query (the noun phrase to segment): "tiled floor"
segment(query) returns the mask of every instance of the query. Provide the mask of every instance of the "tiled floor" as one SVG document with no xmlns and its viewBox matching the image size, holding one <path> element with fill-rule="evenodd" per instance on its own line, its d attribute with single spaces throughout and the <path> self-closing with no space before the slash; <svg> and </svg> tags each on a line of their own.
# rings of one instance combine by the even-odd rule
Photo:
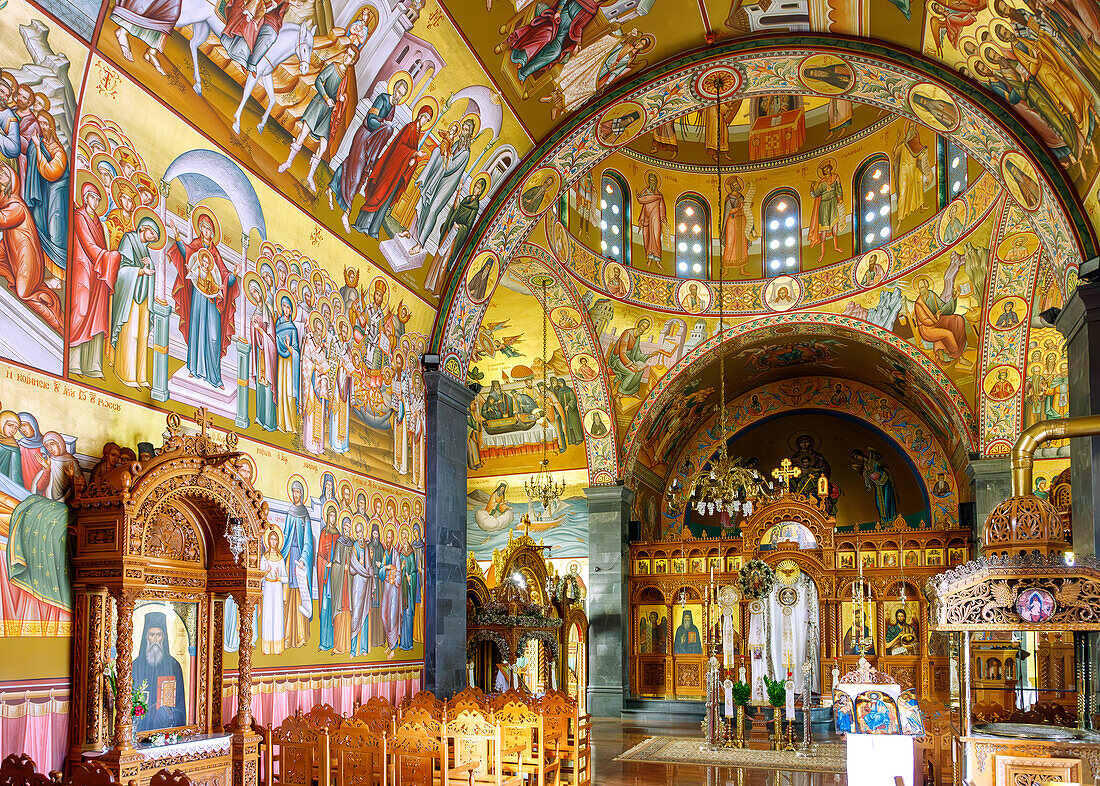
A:
<svg viewBox="0 0 1100 786">
<path fill-rule="evenodd" d="M 661 735 L 678 736 L 696 736 L 700 734 L 698 725 L 636 726 L 610 720 L 596 719 L 593 729 L 594 765 L 594 783 L 600 786 L 639 786 L 653 784 L 668 786 L 846 786 L 847 780 L 843 775 L 782 771 L 774 771 L 678 765 L 669 765 L 632 762 L 615 762 L 615 757 L 651 736 Z"/>
</svg>

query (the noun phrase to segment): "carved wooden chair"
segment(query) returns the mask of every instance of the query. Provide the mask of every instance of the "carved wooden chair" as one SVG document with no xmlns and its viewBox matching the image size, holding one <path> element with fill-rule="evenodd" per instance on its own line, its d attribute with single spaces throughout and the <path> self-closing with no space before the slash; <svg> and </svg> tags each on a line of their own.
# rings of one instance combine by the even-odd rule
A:
<svg viewBox="0 0 1100 786">
<path fill-rule="evenodd" d="M 388 731 L 392 731 L 397 714 L 396 710 L 389 701 L 381 697 L 373 697 L 357 708 L 352 716 L 352 720 L 362 720 Z"/>
<path fill-rule="evenodd" d="M 328 727 L 311 724 L 307 716 L 298 711 L 292 716 L 288 716 L 281 725 L 272 731 L 270 765 L 267 786 L 313 786 L 315 779 L 318 786 L 329 786 L 331 769 L 330 738 Z"/>
<path fill-rule="evenodd" d="M 561 775 L 561 764 L 556 755 L 556 739 L 549 739 L 545 729 L 541 710 L 533 709 L 529 702 L 530 694 L 511 690 L 493 698 L 492 721 L 500 727 L 502 743 L 505 750 L 518 750 L 514 760 L 520 772 L 524 774 L 529 786 L 545 786 L 549 783 L 559 784 Z M 510 757 L 505 760 L 511 764 Z"/>
<path fill-rule="evenodd" d="M 469 686 L 448 699 L 445 704 L 445 709 L 448 716 L 455 716 L 464 711 L 478 711 L 483 712 L 489 710 L 489 699 L 484 692 L 475 686 Z"/>
<path fill-rule="evenodd" d="M 306 713 L 307 720 L 314 726 L 328 728 L 330 733 L 340 726 L 344 719 L 331 705 L 325 704 L 321 704 L 315 706 Z"/>
<path fill-rule="evenodd" d="M 386 727 L 377 727 L 376 723 L 358 719 L 349 719 L 334 732 L 332 738 L 332 752 L 336 762 L 336 786 L 386 786 L 387 780 Z"/>
<path fill-rule="evenodd" d="M 592 782 L 591 729 L 591 715 L 580 713 L 578 702 L 565 692 L 559 690 L 546 692 L 542 697 L 539 705 L 542 715 L 548 751 L 552 745 L 555 756 L 561 766 L 561 780 L 573 786 L 589 786 Z"/>
<path fill-rule="evenodd" d="M 399 718 L 404 716 L 405 713 L 415 709 L 420 709 L 426 711 L 439 722 L 442 722 L 443 712 L 443 702 L 431 692 L 422 690 L 410 697 L 408 697 L 401 702 L 399 709 Z"/>
<path fill-rule="evenodd" d="M 509 764 L 510 773 L 506 774 L 505 759 L 514 760 L 523 750 L 522 745 L 506 749 L 502 742 L 501 727 L 491 721 L 485 713 L 477 710 L 463 710 L 452 716 L 448 713 L 443 731 L 442 756 L 443 786 L 523 786 L 524 780 L 518 764 Z"/>
<path fill-rule="evenodd" d="M 426 713 L 416 710 L 400 720 L 395 730 L 386 740 L 389 765 L 390 782 L 396 786 L 435 786 L 441 781 L 442 754 L 441 723 L 425 717 Z"/>
<path fill-rule="evenodd" d="M 112 786 L 116 783 L 112 772 L 97 760 L 88 760 L 74 767 L 71 775 L 65 782 L 67 786 Z"/>
<path fill-rule="evenodd" d="M 193 782 L 189 776 L 184 772 L 180 770 L 170 771 L 167 769 L 162 769 L 153 775 L 149 782 L 149 786 L 193 786 Z"/>
<path fill-rule="evenodd" d="M 0 765 L 0 785 L 5 786 L 44 786 L 53 782 L 49 776 L 37 772 L 35 763 L 26 753 L 18 754 L 13 753 L 5 757 Z"/>
</svg>

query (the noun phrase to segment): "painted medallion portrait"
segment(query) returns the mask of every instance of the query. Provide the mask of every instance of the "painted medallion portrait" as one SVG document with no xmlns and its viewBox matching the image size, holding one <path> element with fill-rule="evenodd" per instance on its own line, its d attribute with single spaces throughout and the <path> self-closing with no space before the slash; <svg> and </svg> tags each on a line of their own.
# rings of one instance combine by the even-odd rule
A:
<svg viewBox="0 0 1100 786">
<path fill-rule="evenodd" d="M 551 322 L 556 326 L 564 330 L 572 330 L 581 326 L 582 323 L 580 314 L 576 309 L 569 306 L 561 306 L 551 311 L 550 318 Z"/>
<path fill-rule="evenodd" d="M 1027 211 L 1034 211 L 1038 209 L 1042 201 L 1042 191 L 1039 178 L 1031 162 L 1020 153 L 1012 151 L 1005 154 L 1001 162 L 1001 173 L 1006 187 L 1010 194 L 1017 203 Z"/>
<path fill-rule="evenodd" d="M 588 353 L 583 353 L 573 357 L 569 364 L 573 375 L 579 380 L 586 383 L 595 383 L 599 378 L 599 366 L 594 356 Z"/>
<path fill-rule="evenodd" d="M 682 309 L 692 314 L 697 314 L 706 310 L 710 306 L 711 292 L 704 282 L 692 280 L 686 280 L 680 284 L 677 290 L 677 301 Z"/>
<path fill-rule="evenodd" d="M 909 96 L 909 104 L 915 115 L 925 124 L 940 132 L 949 132 L 954 130 L 959 126 L 961 119 L 961 113 L 958 106 L 952 97 L 940 86 L 929 83 L 920 83 L 912 87 Z"/>
<path fill-rule="evenodd" d="M 891 260 L 889 253 L 884 248 L 877 248 L 869 252 L 859 259 L 853 269 L 853 281 L 856 286 L 862 288 L 872 288 L 881 283 L 888 276 Z"/>
<path fill-rule="evenodd" d="M 782 275 L 773 279 L 766 285 L 763 295 L 764 302 L 772 311 L 781 312 L 787 311 L 796 307 L 802 296 L 802 284 L 797 278 L 787 275 Z"/>
<path fill-rule="evenodd" d="M 557 196 L 561 186 L 561 177 L 557 170 L 551 167 L 544 167 L 536 170 L 529 175 L 520 190 L 519 205 L 522 212 L 526 215 L 532 217 L 539 215 L 553 203 Z"/>
<path fill-rule="evenodd" d="M 1020 373 L 1014 366 L 1002 365 L 990 369 L 986 374 L 983 380 L 983 390 L 990 399 L 998 401 L 1010 398 L 1018 391 L 1020 384 Z"/>
<path fill-rule="evenodd" d="M 613 298 L 626 299 L 631 293 L 631 281 L 630 274 L 624 266 L 616 262 L 609 262 L 603 266 L 602 274 L 604 287 Z"/>
<path fill-rule="evenodd" d="M 607 436 L 610 432 L 610 419 L 606 411 L 602 409 L 594 409 L 585 413 L 583 420 L 586 433 L 593 438 L 601 438 Z"/>
<path fill-rule="evenodd" d="M 1046 590 L 1035 588 L 1024 589 L 1018 596 L 1015 604 L 1017 612 L 1024 621 L 1032 623 L 1041 623 L 1051 619 L 1057 608 L 1055 598 Z"/>
<path fill-rule="evenodd" d="M 473 302 L 478 303 L 484 302 L 492 293 L 495 287 L 499 270 L 499 263 L 496 253 L 489 251 L 483 251 L 475 257 L 468 267 L 466 281 L 467 294 Z"/>
<path fill-rule="evenodd" d="M 596 139 L 606 147 L 616 148 L 626 144 L 634 139 L 641 130 L 645 123 L 646 113 L 644 108 L 638 103 L 631 101 L 624 101 L 607 109 L 598 122 L 596 128 Z"/>
<path fill-rule="evenodd" d="M 835 55 L 826 53 L 813 55 L 804 59 L 799 68 L 799 78 L 806 87 L 815 92 L 832 96 L 847 92 L 854 84 L 854 75 L 851 67 L 846 61 Z"/>
<path fill-rule="evenodd" d="M 1023 298 L 1016 296 L 1010 296 L 996 302 L 989 310 L 988 321 L 992 328 L 999 331 L 1010 330 L 1018 327 L 1027 320 L 1027 305 Z"/>
<path fill-rule="evenodd" d="M 967 225 L 967 205 L 964 199 L 959 198 L 949 203 L 939 218 L 937 225 L 937 235 L 940 242 L 943 246 L 950 246 L 958 241 L 966 231 Z"/>
<path fill-rule="evenodd" d="M 1032 232 L 1018 232 L 1007 236 L 1001 241 L 996 250 L 997 257 L 1002 261 L 1009 264 L 1019 263 L 1031 258 L 1039 249 L 1040 243 L 1039 238 Z"/>
</svg>

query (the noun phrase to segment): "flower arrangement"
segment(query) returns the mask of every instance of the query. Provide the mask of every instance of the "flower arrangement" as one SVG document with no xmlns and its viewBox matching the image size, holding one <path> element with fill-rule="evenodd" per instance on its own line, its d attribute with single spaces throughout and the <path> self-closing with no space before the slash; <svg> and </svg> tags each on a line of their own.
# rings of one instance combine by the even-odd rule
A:
<svg viewBox="0 0 1100 786">
<path fill-rule="evenodd" d="M 148 684 L 147 680 L 143 680 L 140 686 L 132 688 L 132 715 L 135 719 L 144 716 L 148 711 L 148 707 L 145 696 L 148 689 Z"/>
<path fill-rule="evenodd" d="M 763 598 L 769 594 L 775 582 L 775 574 L 771 566 L 759 559 L 752 559 L 743 565 L 739 572 L 738 585 L 743 596 L 751 600 Z"/>
<path fill-rule="evenodd" d="M 774 680 L 766 675 L 763 676 L 769 703 L 773 707 L 780 707 L 784 705 L 786 701 L 786 690 L 784 682 L 779 680 Z"/>
<path fill-rule="evenodd" d="M 740 681 L 733 684 L 731 690 L 732 699 L 735 705 L 740 706 L 748 705 L 751 695 L 751 685 Z"/>
</svg>

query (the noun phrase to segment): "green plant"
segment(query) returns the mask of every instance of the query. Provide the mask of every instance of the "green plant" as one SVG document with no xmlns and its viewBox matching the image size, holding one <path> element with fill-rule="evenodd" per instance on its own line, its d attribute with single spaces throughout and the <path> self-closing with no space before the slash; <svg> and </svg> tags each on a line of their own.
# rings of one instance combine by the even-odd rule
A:
<svg viewBox="0 0 1100 786">
<path fill-rule="evenodd" d="M 786 701 L 786 689 L 783 681 L 773 680 L 766 675 L 763 677 L 768 696 L 769 704 L 774 707 L 780 707 L 784 705 Z"/>
<path fill-rule="evenodd" d="M 743 682 L 735 682 L 731 689 L 732 699 L 735 705 L 742 706 L 746 705 L 749 701 L 751 696 L 751 686 Z"/>
</svg>

